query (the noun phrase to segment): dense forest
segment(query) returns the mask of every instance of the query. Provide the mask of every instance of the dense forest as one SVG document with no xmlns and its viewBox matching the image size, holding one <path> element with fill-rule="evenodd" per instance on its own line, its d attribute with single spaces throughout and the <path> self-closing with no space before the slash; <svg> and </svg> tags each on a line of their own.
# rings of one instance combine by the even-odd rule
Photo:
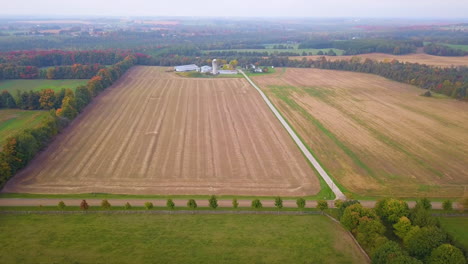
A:
<svg viewBox="0 0 468 264">
<path fill-rule="evenodd" d="M 344 55 L 355 55 L 360 54 L 377 52 L 381 53 L 385 53 L 397 55 L 406 54 L 415 52 L 417 47 L 422 47 L 423 44 L 422 41 L 400 41 L 384 39 L 354 39 L 356 40 L 340 41 L 324 41 L 316 40 L 306 41 L 300 44 L 299 48 L 303 49 L 310 48 L 320 49 L 331 48 L 341 49 L 344 50 Z"/>
<path fill-rule="evenodd" d="M 441 45 L 430 43 L 432 44 L 425 45 L 424 48 L 424 52 L 428 54 L 439 56 L 464 56 L 468 55 L 468 51 L 464 51 L 460 49 L 451 48 L 451 47 L 445 45 Z"/>
</svg>

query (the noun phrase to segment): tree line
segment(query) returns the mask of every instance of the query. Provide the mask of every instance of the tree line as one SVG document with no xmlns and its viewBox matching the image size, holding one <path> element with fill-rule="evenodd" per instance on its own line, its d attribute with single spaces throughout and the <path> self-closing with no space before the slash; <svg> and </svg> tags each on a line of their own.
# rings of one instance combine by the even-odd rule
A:
<svg viewBox="0 0 468 264">
<path fill-rule="evenodd" d="M 97 74 L 97 72 L 101 69 L 105 67 L 99 64 L 86 65 L 78 64 L 59 66 L 52 67 L 46 68 L 40 68 L 36 66 L 21 66 L 13 64 L 0 64 L 0 80 L 5 79 L 88 79 Z"/>
<path fill-rule="evenodd" d="M 376 39 L 354 39 L 356 40 L 335 41 L 317 40 L 303 41 L 299 46 L 300 49 L 304 49 L 311 48 L 318 49 L 333 48 L 345 50 L 343 55 L 354 55 L 368 53 L 372 53 L 376 52 L 383 53 L 398 55 L 402 54 L 406 54 L 415 52 L 417 47 L 422 47 L 422 41 L 402 40 Z"/>
<path fill-rule="evenodd" d="M 424 52 L 428 54 L 439 56 L 463 56 L 468 55 L 468 51 L 464 51 L 464 50 L 452 48 L 448 46 L 431 43 L 425 46 L 424 47 Z"/>
<path fill-rule="evenodd" d="M 3 186 L 16 172 L 25 167 L 32 158 L 52 140 L 54 136 L 58 133 L 84 109 L 99 93 L 119 79 L 129 68 L 136 64 L 137 59 L 133 56 L 127 56 L 121 61 L 108 68 L 100 69 L 97 74 L 88 81 L 87 85 L 78 87 L 74 93 L 72 89 L 65 89 L 58 92 L 57 93 L 50 89 L 46 89 L 39 92 L 32 92 L 22 93 L 19 100 L 15 101 L 11 95 L 7 92 L 2 92 L 0 98 L 1 107 L 29 109 L 50 109 L 49 114 L 38 127 L 25 130 L 8 138 L 2 148 L 0 155 L 0 186 Z"/>
</svg>

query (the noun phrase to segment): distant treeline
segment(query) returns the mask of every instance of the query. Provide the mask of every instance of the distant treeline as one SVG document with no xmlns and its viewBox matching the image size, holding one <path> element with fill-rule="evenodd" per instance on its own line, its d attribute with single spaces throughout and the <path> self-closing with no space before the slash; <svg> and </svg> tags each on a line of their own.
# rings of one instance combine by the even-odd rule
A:
<svg viewBox="0 0 468 264">
<path fill-rule="evenodd" d="M 57 93 L 50 89 L 46 89 L 39 92 L 26 92 L 20 93 L 18 98 L 14 99 L 6 90 L 2 92 L 0 98 L 0 108 L 43 109 L 50 109 L 50 114 L 38 127 L 21 132 L 8 138 L 2 148 L 0 155 L 0 187 L 4 185 L 8 179 L 18 171 L 26 166 L 33 157 L 51 141 L 51 139 L 83 110 L 85 106 L 89 104 L 95 96 L 118 80 L 129 68 L 136 64 L 137 60 L 135 56 L 126 56 L 122 61 L 118 62 L 111 67 L 100 69 L 96 75 L 90 79 L 86 86 L 79 86 L 74 93 L 71 89 L 62 90 Z"/>
<path fill-rule="evenodd" d="M 422 41 L 399 40 L 377 39 L 355 39 L 357 40 L 334 41 L 314 40 L 302 42 L 299 46 L 300 49 L 304 49 L 311 48 L 318 49 L 333 48 L 345 50 L 343 55 L 353 55 L 377 52 L 398 55 L 403 54 L 414 53 L 417 47 L 422 47 L 423 45 Z"/>
<path fill-rule="evenodd" d="M 86 64 L 88 65 L 93 64 L 112 65 L 124 59 L 124 58 L 132 53 L 127 51 L 113 50 L 101 51 L 103 50 L 79 51 L 46 50 L 39 51 L 33 50 L 31 51 L 18 51 L 4 52 L 0 53 L 0 63 L 5 63 L 20 66 L 30 66 L 43 67 L 67 65 L 82 64 Z"/>
<path fill-rule="evenodd" d="M 428 54 L 439 56 L 463 56 L 468 55 L 468 52 L 460 49 L 456 49 L 445 45 L 440 45 L 432 43 L 427 45 L 424 48 L 424 52 Z"/>
</svg>

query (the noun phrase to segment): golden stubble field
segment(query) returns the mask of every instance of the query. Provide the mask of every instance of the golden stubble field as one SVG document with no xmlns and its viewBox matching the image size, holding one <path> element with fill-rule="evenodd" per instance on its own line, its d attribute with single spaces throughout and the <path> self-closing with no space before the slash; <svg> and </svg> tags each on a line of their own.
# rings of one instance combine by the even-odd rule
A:
<svg viewBox="0 0 468 264">
<path fill-rule="evenodd" d="M 116 84 L 102 94 L 44 151 L 6 185 L 2 192 L 43 193 L 94 193 L 98 192 L 126 194 L 211 194 L 299 196 L 316 194 L 320 189 L 318 178 L 295 144 L 255 90 L 243 79 L 236 78 L 224 79 L 195 79 L 178 77 L 173 73 L 165 72 L 166 68 L 137 66 L 133 68 Z"/>
<path fill-rule="evenodd" d="M 304 58 L 308 59 L 317 60 L 322 57 L 326 57 L 327 60 L 335 61 L 336 60 L 349 60 L 354 57 L 360 57 L 363 61 L 367 58 L 378 61 L 391 61 L 394 59 L 403 62 L 416 63 L 442 67 L 461 66 L 468 66 L 468 56 L 458 57 L 453 57 L 435 56 L 423 53 L 410 54 L 402 55 L 395 55 L 380 53 L 371 53 L 367 54 L 361 54 L 353 56 L 306 56 L 294 57 L 290 57 L 290 59 L 300 60 Z"/>
<path fill-rule="evenodd" d="M 254 81 L 265 91 L 331 175 L 349 192 L 364 196 L 375 196 L 390 195 L 402 197 L 426 196 L 431 197 L 459 197 L 468 194 L 468 103 L 450 99 L 430 98 L 419 96 L 425 91 L 416 87 L 396 82 L 374 75 L 340 71 L 313 69 L 289 69 L 279 70 L 274 74 L 255 77 Z"/>
</svg>

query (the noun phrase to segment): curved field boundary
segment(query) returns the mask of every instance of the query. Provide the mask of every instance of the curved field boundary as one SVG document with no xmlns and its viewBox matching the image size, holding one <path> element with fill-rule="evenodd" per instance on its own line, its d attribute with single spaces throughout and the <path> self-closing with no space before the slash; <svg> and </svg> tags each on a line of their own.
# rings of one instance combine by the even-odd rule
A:
<svg viewBox="0 0 468 264">
<path fill-rule="evenodd" d="M 320 175 L 331 189 L 334 193 L 337 199 L 346 199 L 345 195 L 341 191 L 326 172 L 320 165 L 296 134 L 274 106 L 259 87 L 241 70 L 240 71 L 251 85 L 259 92 L 261 96 L 268 106 L 284 127 L 293 139 L 303 153 L 309 161 L 315 168 Z"/>
</svg>

